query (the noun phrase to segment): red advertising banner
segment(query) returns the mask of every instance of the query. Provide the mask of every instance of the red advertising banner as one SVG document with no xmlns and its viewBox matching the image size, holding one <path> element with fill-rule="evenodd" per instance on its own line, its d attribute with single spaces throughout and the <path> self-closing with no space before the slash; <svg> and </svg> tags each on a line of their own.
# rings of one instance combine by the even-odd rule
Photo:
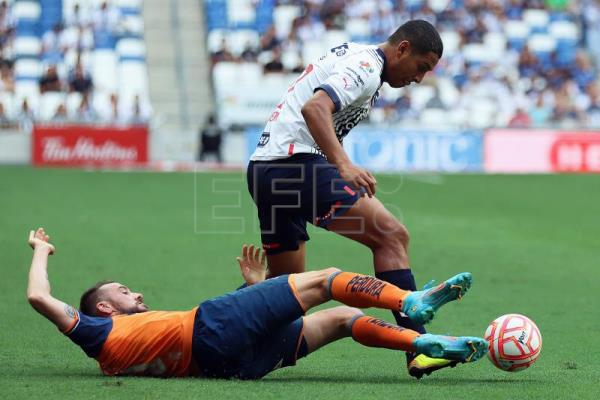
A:
<svg viewBox="0 0 600 400">
<path fill-rule="evenodd" d="M 558 172 L 583 173 L 600 173 L 600 131 L 596 132 L 588 131 L 528 130 L 491 129 L 485 133 L 484 142 L 484 168 L 486 172 L 499 173 L 554 173 Z"/>
<path fill-rule="evenodd" d="M 144 126 L 139 126 L 123 128 L 111 127 L 73 126 L 35 126 L 33 131 L 32 146 L 32 164 L 39 166 L 111 166 L 116 167 L 140 164 L 148 162 L 148 129 Z"/>
</svg>

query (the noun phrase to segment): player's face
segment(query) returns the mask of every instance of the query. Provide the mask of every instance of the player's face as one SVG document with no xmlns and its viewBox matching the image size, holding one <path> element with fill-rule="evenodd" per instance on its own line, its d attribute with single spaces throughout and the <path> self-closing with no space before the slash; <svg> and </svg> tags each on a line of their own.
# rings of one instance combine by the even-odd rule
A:
<svg viewBox="0 0 600 400">
<path fill-rule="evenodd" d="M 103 296 L 108 303 L 120 314 L 127 314 L 138 313 L 148 311 L 148 306 L 143 301 L 143 295 L 140 293 L 132 292 L 126 285 L 115 282 L 103 286 L 101 290 L 103 291 Z"/>
<path fill-rule="evenodd" d="M 386 73 L 386 80 L 391 87 L 398 88 L 410 85 L 412 82 L 420 83 L 428 71 L 429 72 L 437 65 L 439 58 L 435 53 L 431 52 L 424 54 L 420 54 L 413 52 L 409 41 L 403 41 L 396 47 L 395 57 L 391 60 L 389 60 Z"/>
</svg>

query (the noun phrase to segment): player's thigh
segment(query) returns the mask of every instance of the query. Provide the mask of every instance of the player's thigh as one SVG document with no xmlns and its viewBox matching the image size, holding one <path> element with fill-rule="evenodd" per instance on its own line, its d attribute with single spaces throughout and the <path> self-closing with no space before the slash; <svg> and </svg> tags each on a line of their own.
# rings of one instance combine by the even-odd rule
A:
<svg viewBox="0 0 600 400">
<path fill-rule="evenodd" d="M 289 276 L 283 276 L 267 280 L 258 284 L 205 301 L 199 307 L 197 317 L 200 325 L 196 345 L 207 353 L 218 353 L 227 359 L 234 356 L 280 327 L 288 324 L 304 315 L 305 310 L 299 301 L 295 288 L 291 285 Z"/>
<path fill-rule="evenodd" d="M 239 370 L 236 375 L 239 379 L 259 379 L 276 369 L 295 365 L 297 360 L 307 354 L 306 344 L 303 334 L 303 322 L 304 318 L 300 318 L 288 324 L 275 329 L 262 339 L 246 349 L 241 353 L 240 358 Z"/>
<path fill-rule="evenodd" d="M 328 224 L 327 229 L 373 248 L 378 246 L 388 238 L 405 232 L 405 228 L 391 212 L 376 198 L 362 197 L 344 214 L 335 218 Z"/>
<path fill-rule="evenodd" d="M 341 306 L 316 312 L 304 318 L 304 337 L 306 341 L 308 352 L 311 353 L 332 342 L 351 335 L 351 320 L 364 314 L 358 309 L 346 306 Z"/>
</svg>

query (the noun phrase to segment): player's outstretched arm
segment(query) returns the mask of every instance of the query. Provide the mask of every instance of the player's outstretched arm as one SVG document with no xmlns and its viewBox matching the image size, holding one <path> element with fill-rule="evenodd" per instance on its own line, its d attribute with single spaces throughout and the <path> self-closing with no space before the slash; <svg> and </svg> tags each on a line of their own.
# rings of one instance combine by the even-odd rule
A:
<svg viewBox="0 0 600 400">
<path fill-rule="evenodd" d="M 239 264 L 241 273 L 247 285 L 250 286 L 254 284 L 259 283 L 265 280 L 266 272 L 266 253 L 261 251 L 260 247 L 252 245 L 248 246 L 245 243 L 242 248 L 242 256 L 236 258 Z"/>
<path fill-rule="evenodd" d="M 329 161 L 337 167 L 341 176 L 357 190 L 364 189 L 369 197 L 374 196 L 376 189 L 376 181 L 373 175 L 368 171 L 353 165 L 348 156 L 345 152 L 335 133 L 332 114 L 335 112 L 335 105 L 329 96 L 323 91 L 319 89 L 304 105 L 301 111 L 310 132 L 318 146 L 323 152 Z"/>
<path fill-rule="evenodd" d="M 51 296 L 50 285 L 47 272 L 48 256 L 54 254 L 55 248 L 49 241 L 49 237 L 41 227 L 36 231 L 30 231 L 28 242 L 33 249 L 33 257 L 30 269 L 27 293 L 27 297 L 29 302 L 34 309 L 52 322 L 62 331 L 66 331 L 74 324 L 76 317 L 76 313 L 73 307 Z"/>
</svg>

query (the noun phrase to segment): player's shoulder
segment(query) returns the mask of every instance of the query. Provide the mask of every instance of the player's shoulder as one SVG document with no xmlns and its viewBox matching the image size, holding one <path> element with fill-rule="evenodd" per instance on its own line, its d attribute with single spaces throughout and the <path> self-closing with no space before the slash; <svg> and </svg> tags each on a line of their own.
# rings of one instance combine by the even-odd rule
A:
<svg viewBox="0 0 600 400">
<path fill-rule="evenodd" d="M 350 51 L 349 58 L 356 60 L 362 60 L 367 63 L 372 64 L 372 69 L 382 70 L 384 66 L 385 60 L 385 56 L 382 51 L 378 46 L 374 45 L 369 45 L 354 43 L 348 43 L 349 49 Z"/>
<path fill-rule="evenodd" d="M 92 316 L 85 314 L 79 310 L 74 310 L 73 321 L 72 325 L 62 333 L 69 336 L 77 332 L 87 331 L 97 329 L 101 329 L 103 330 L 112 325 L 112 318 L 108 317 L 100 317 Z"/>
</svg>

